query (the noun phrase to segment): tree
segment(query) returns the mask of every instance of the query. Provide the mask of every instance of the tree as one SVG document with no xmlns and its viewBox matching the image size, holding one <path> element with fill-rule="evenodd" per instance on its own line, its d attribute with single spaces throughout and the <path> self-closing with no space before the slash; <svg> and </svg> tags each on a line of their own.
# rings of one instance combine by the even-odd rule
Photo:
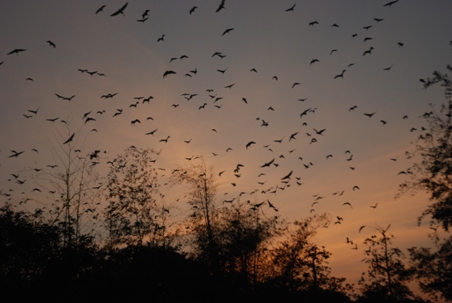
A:
<svg viewBox="0 0 452 303">
<path fill-rule="evenodd" d="M 223 270 L 228 273 L 236 274 L 243 283 L 255 285 L 262 280 L 260 275 L 262 264 L 267 256 L 265 253 L 274 237 L 279 234 L 281 223 L 278 216 L 273 216 L 267 217 L 263 211 L 264 203 L 259 203 L 252 205 L 248 203 L 243 203 L 238 199 L 229 206 L 221 208 L 219 218 L 219 226 L 218 230 L 220 262 Z"/>
<path fill-rule="evenodd" d="M 167 245 L 166 228 L 165 221 L 170 210 L 160 201 L 164 198 L 160 191 L 159 177 L 156 166 L 154 168 L 155 158 L 160 153 L 150 148 L 144 149 L 140 149 L 133 146 L 126 149 L 124 153 L 119 155 L 110 162 L 110 170 L 108 174 L 108 181 L 106 186 L 107 194 L 106 198 L 108 202 L 105 213 L 106 225 L 109 235 L 109 241 L 108 246 L 113 247 L 123 245 Z"/>
<path fill-rule="evenodd" d="M 46 169 L 30 169 L 35 173 L 32 177 L 38 185 L 38 188 L 46 188 L 51 195 L 48 201 L 39 201 L 45 203 L 47 207 L 46 219 L 50 225 L 57 225 L 62 233 L 62 246 L 66 248 L 87 244 L 93 240 L 93 230 L 95 230 L 95 218 L 97 218 L 97 207 L 100 203 L 100 196 L 98 191 L 100 178 L 96 171 L 100 150 L 97 150 L 83 154 L 80 142 L 86 140 L 86 136 L 83 140 L 81 130 L 83 126 L 75 132 L 72 131 L 70 123 L 67 123 L 65 131 L 61 132 L 58 128 L 54 128 L 56 145 L 51 144 L 53 158 L 57 161 L 51 165 L 47 165 Z M 44 211 L 41 208 L 37 208 L 38 211 Z M 68 137 L 72 138 L 69 142 Z"/>
<path fill-rule="evenodd" d="M 414 298 L 414 296 L 410 289 L 405 284 L 410 278 L 410 272 L 405 266 L 403 260 L 405 257 L 402 251 L 395 247 L 391 247 L 391 239 L 395 237 L 387 232 L 391 225 L 385 229 L 378 227 L 375 228 L 379 235 L 373 235 L 365 239 L 364 244 L 370 248 L 365 251 L 366 256 L 362 261 L 368 264 L 367 279 L 364 272 L 358 284 L 361 285 L 363 297 L 368 301 L 373 302 L 389 302 Z"/>
<path fill-rule="evenodd" d="M 431 217 L 430 226 L 440 225 L 447 232 L 452 225 L 452 178 L 451 180 L 452 169 L 452 82 L 449 75 L 434 71 L 433 78 L 421 79 L 424 83 L 425 89 L 439 82 L 445 89 L 445 95 L 447 102 L 441 105 L 440 111 L 433 110 L 424 114 L 423 116 L 429 124 L 429 128 L 426 133 L 421 134 L 418 138 L 413 152 L 407 152 L 408 159 L 414 159 L 419 155 L 420 161 L 415 163 L 408 170 L 412 178 L 400 185 L 400 194 L 412 190 L 420 190 L 425 191 L 430 194 L 430 199 L 431 203 L 419 218 L 419 225 L 424 217 Z M 452 66 L 448 65 L 447 68 L 452 74 Z"/>
<path fill-rule="evenodd" d="M 450 265 L 452 260 L 452 237 L 449 233 L 452 226 L 452 105 L 452 65 L 447 66 L 448 73 L 434 72 L 432 78 L 420 79 L 424 84 L 424 88 L 428 88 L 433 85 L 440 84 L 444 89 L 446 102 L 441 105 L 438 112 L 432 105 L 432 111 L 428 112 L 423 115 L 429 126 L 428 131 L 419 136 L 413 152 L 408 154 L 408 159 L 416 159 L 416 155 L 420 157 L 419 162 L 414 163 L 408 171 L 411 175 L 411 179 L 400 185 L 400 192 L 404 193 L 410 190 L 417 191 L 426 191 L 430 196 L 430 203 L 420 216 L 418 221 L 419 225 L 424 218 L 430 217 L 429 225 L 433 232 L 429 235 L 435 244 L 435 252 L 431 248 L 413 247 L 409 249 L 411 264 L 422 291 L 435 298 L 441 297 L 452 302 L 452 269 Z M 441 229 L 445 237 L 441 239 L 440 234 Z"/>
<path fill-rule="evenodd" d="M 409 248 L 411 263 L 415 275 L 418 280 L 422 292 L 427 293 L 436 301 L 441 297 L 448 301 L 452 301 L 452 237 L 449 237 L 436 245 L 436 251 L 432 252 L 432 248 L 416 247 Z"/>
<path fill-rule="evenodd" d="M 188 184 L 188 193 L 186 194 L 190 208 L 191 214 L 189 218 L 188 226 L 191 230 L 192 235 L 194 235 L 194 252 L 197 258 L 203 261 L 215 271 L 219 271 L 220 267 L 219 261 L 218 234 L 217 230 L 218 218 L 218 211 L 215 198 L 218 187 L 213 167 L 207 167 L 203 157 L 197 157 L 198 159 L 187 168 L 180 167 L 173 170 L 172 175 L 170 179 L 172 184 Z"/>
<path fill-rule="evenodd" d="M 292 291 L 299 290 L 307 291 L 324 289 L 322 290 L 344 291 L 342 284 L 345 280 L 331 277 L 331 270 L 327 261 L 331 255 L 323 246 L 320 247 L 311 240 L 316 234 L 318 228 L 328 226 L 330 220 L 326 214 L 309 217 L 293 223 L 293 229 L 289 230 L 287 238 L 280 243 L 272 252 L 272 260 L 274 271 L 272 279 L 278 283 Z"/>
</svg>

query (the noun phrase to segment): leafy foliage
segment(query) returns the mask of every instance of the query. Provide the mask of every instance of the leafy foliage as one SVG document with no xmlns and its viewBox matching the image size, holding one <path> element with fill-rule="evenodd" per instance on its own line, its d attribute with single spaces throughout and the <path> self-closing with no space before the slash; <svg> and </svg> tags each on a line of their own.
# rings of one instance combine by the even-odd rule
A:
<svg viewBox="0 0 452 303">
<path fill-rule="evenodd" d="M 108 173 L 107 194 L 108 205 L 105 214 L 107 227 L 109 234 L 109 245 L 113 247 L 119 245 L 143 245 L 146 243 L 154 245 L 159 245 L 164 243 L 166 239 L 165 231 L 166 227 L 164 223 L 169 211 L 163 204 L 159 203 L 159 199 L 163 198 L 159 190 L 160 186 L 159 182 L 157 169 L 153 165 L 155 161 L 154 157 L 160 154 L 152 149 L 139 149 L 135 147 L 130 147 L 122 154 L 117 156 L 111 163 L 110 172 Z"/>
<path fill-rule="evenodd" d="M 400 189 L 401 193 L 411 190 L 422 190 L 428 192 L 432 202 L 422 214 L 419 218 L 419 224 L 424 217 L 431 217 L 430 225 L 434 226 L 439 224 L 447 232 L 452 225 L 452 180 L 451 178 L 452 170 L 452 82 L 449 75 L 435 71 L 432 78 L 427 78 L 424 82 L 424 87 L 427 88 L 439 82 L 445 88 L 446 104 L 442 105 L 439 111 L 433 110 L 424 114 L 423 116 L 429 124 L 429 129 L 424 133 L 419 136 L 413 152 L 407 154 L 409 160 L 420 156 L 420 162 L 415 163 L 408 171 L 411 176 L 410 180 L 400 185 Z M 451 74 L 452 72 L 452 66 L 446 67 Z"/>
</svg>

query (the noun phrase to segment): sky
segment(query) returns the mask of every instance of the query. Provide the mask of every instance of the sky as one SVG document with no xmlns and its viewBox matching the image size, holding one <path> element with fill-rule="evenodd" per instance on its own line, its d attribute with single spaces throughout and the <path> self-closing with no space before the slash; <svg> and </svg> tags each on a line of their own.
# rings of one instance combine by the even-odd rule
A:
<svg viewBox="0 0 452 303">
<path fill-rule="evenodd" d="M 45 200 L 46 193 L 31 192 L 40 181 L 32 178 L 33 168 L 51 170 L 46 166 L 57 163 L 55 152 L 75 132 L 73 144 L 86 155 L 98 149 L 103 153 L 97 170 L 105 175 L 108 170 L 107 162 L 131 145 L 162 151 L 154 164 L 167 170 L 167 178 L 174 167 L 190 165 L 189 157 L 200 156 L 218 172 L 225 171 L 219 178 L 218 201 L 235 198 L 254 203 L 269 200 L 279 210 L 263 209 L 267 216 L 278 215 L 290 222 L 315 214 L 330 213 L 334 223 L 338 215 L 344 220 L 319 231 L 315 240 L 333 254 L 330 261 L 333 276 L 344 277 L 354 284 L 366 267 L 361 261 L 367 248 L 362 243 L 376 228 L 391 225 L 394 245 L 402 249 L 414 246 L 430 246 L 428 225 L 417 226 L 417 219 L 429 202 L 426 193 L 407 194 L 396 200 L 398 185 L 408 179 L 398 173 L 414 164 L 404 156 L 427 125 L 421 115 L 444 102 L 444 94 L 440 86 L 424 89 L 419 79 L 431 76 L 434 71 L 445 71 L 452 58 L 452 3 L 447 0 L 428 1 L 400 0 L 389 6 L 387 0 L 311 1 L 227 0 L 217 13 L 221 1 L 129 0 L 122 14 L 112 15 L 125 5 L 127 1 L 0 0 L 0 203 L 21 201 L 28 196 L 32 201 Z M 174 218 L 186 216 L 183 190 L 168 187 L 163 189 L 167 203 L 175 203 L 179 211 Z M 359 245 L 356 251 L 346 241 L 347 236 Z M 238 178 L 233 174 L 238 163 L 243 165 Z M 20 186 L 12 173 L 27 181 Z M 30 205 L 20 204 L 17 209 L 30 210 Z M 87 112 L 94 122 L 81 119 Z M 280 182 L 290 173 L 288 185 Z M 12 150 L 23 153 L 14 158 Z M 269 167 L 260 167 L 274 159 Z M 122 113 L 113 117 L 120 108 Z"/>
</svg>

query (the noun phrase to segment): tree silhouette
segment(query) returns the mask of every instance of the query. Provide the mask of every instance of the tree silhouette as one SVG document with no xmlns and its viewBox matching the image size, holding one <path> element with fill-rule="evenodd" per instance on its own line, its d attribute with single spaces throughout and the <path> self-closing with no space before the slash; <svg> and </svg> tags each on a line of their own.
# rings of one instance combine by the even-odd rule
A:
<svg viewBox="0 0 452 303">
<path fill-rule="evenodd" d="M 287 239 L 283 240 L 272 252 L 272 264 L 274 272 L 272 280 L 293 291 L 298 290 L 306 291 L 311 290 L 317 291 L 321 289 L 326 290 L 343 291 L 342 283 L 345 279 L 331 277 L 331 270 L 327 261 L 331 255 L 323 246 L 320 247 L 311 240 L 316 234 L 318 228 L 328 226 L 330 220 L 327 214 L 309 217 L 293 223 L 293 229 L 286 234 Z"/>
<path fill-rule="evenodd" d="M 261 267 L 264 261 L 268 256 L 266 253 L 271 242 L 280 231 L 281 223 L 278 216 L 274 216 L 266 217 L 262 209 L 264 204 L 251 205 L 248 203 L 243 203 L 238 200 L 229 206 L 225 207 L 220 210 L 219 226 L 218 230 L 219 238 L 219 242 L 220 260 L 223 270 L 229 273 L 234 273 L 236 277 L 244 283 L 255 285 L 262 280 Z"/>
<path fill-rule="evenodd" d="M 452 300 L 452 269 L 451 265 L 452 257 L 452 238 L 449 233 L 452 223 L 452 181 L 451 177 L 452 169 L 452 83 L 451 79 L 452 73 L 452 65 L 447 66 L 448 73 L 434 72 L 432 78 L 421 79 L 425 88 L 438 84 L 443 87 L 446 100 L 437 111 L 432 104 L 432 111 L 426 112 L 423 116 L 428 123 L 429 127 L 425 132 L 419 136 L 413 152 L 408 154 L 408 158 L 415 159 L 418 155 L 421 159 L 408 170 L 411 176 L 410 180 L 400 185 L 400 192 L 403 193 L 411 190 L 416 191 L 426 191 L 430 196 L 431 202 L 419 218 L 418 224 L 426 217 L 430 218 L 429 226 L 434 231 L 429 235 L 435 244 L 435 252 L 432 248 L 412 247 L 409 251 L 413 269 L 421 290 L 436 299 L 441 297 L 447 300 Z M 442 229 L 445 238 L 440 238 Z"/>
<path fill-rule="evenodd" d="M 364 240 L 364 245 L 369 246 L 369 249 L 365 251 L 366 256 L 362 261 L 368 264 L 367 279 L 364 272 L 358 284 L 362 287 L 362 296 L 367 301 L 374 302 L 394 302 L 414 298 L 414 295 L 405 283 L 410 280 L 410 272 L 405 266 L 403 260 L 405 257 L 403 253 L 400 249 L 391 246 L 391 239 L 395 237 L 388 232 L 390 225 L 386 228 L 376 227 L 377 235 L 372 235 Z"/>
<path fill-rule="evenodd" d="M 213 270 L 217 272 L 220 270 L 219 258 L 218 237 L 218 208 L 216 204 L 215 196 L 217 192 L 218 186 L 214 172 L 213 167 L 207 168 L 205 161 L 202 157 L 198 157 L 197 161 L 193 162 L 188 168 L 184 168 L 180 167 L 174 170 L 171 177 L 171 184 L 185 184 L 189 186 L 187 195 L 191 213 L 188 220 L 188 228 L 194 237 L 193 246 L 193 250 L 196 257 L 204 261 Z"/>
<path fill-rule="evenodd" d="M 423 292 L 429 294 L 436 302 L 441 297 L 449 301 L 452 301 L 452 236 L 435 245 L 436 251 L 432 252 L 432 248 L 416 247 L 409 248 L 410 258 L 412 263 L 412 267 L 420 287 Z"/>
<path fill-rule="evenodd" d="M 109 246 L 112 247 L 123 245 L 142 245 L 146 244 L 155 245 L 164 245 L 166 238 L 166 226 L 163 224 L 169 211 L 162 203 L 163 196 L 160 192 L 160 187 L 157 170 L 154 166 L 155 158 L 160 154 L 152 149 L 140 149 L 133 146 L 126 149 L 124 153 L 117 156 L 111 163 L 110 170 L 108 174 L 108 181 L 106 186 L 108 206 L 105 211 L 106 225 L 109 235 Z"/>
<path fill-rule="evenodd" d="M 425 191 L 430 194 L 431 203 L 419 218 L 419 224 L 424 217 L 431 217 L 430 226 L 440 225 L 447 232 L 452 225 L 452 181 L 450 177 L 452 170 L 452 82 L 449 74 L 445 74 L 435 71 L 432 78 L 422 79 L 425 88 L 438 83 L 445 88 L 445 95 L 447 102 L 441 105 L 440 111 L 436 111 L 434 106 L 431 112 L 426 112 L 423 116 L 430 126 L 427 132 L 420 135 L 417 141 L 413 152 L 407 153 L 408 159 L 415 159 L 419 155 L 420 161 L 415 163 L 408 170 L 412 178 L 399 186 L 402 193 L 412 190 L 420 190 Z M 447 69 L 452 74 L 452 66 L 448 65 Z"/>
</svg>

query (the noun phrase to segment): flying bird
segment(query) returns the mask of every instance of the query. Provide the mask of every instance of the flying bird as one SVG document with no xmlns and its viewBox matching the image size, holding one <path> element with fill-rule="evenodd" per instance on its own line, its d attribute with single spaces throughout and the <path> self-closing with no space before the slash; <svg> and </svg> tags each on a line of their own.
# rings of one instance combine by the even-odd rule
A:
<svg viewBox="0 0 452 303">
<path fill-rule="evenodd" d="M 398 2 L 400 0 L 393 0 L 395 1 L 391 1 L 383 5 L 383 7 L 390 7 L 394 4 Z"/>
<path fill-rule="evenodd" d="M 24 153 L 24 151 L 18 152 L 14 150 L 11 150 L 12 153 L 14 153 L 7 158 L 17 157 L 23 153 Z"/>
<path fill-rule="evenodd" d="M 294 7 L 297 5 L 295 3 L 293 6 L 285 10 L 286 12 L 293 11 L 294 11 Z"/>
<path fill-rule="evenodd" d="M 225 30 L 222 35 L 223 36 L 228 33 L 229 33 L 233 30 L 235 29 L 233 28 L 229 28 Z"/>
<path fill-rule="evenodd" d="M 15 49 L 11 51 L 6 55 L 10 55 L 16 53 L 14 54 L 19 54 L 21 52 L 26 51 L 26 49 Z"/>
<path fill-rule="evenodd" d="M 247 150 L 249 146 L 250 147 L 252 144 L 256 144 L 256 142 L 252 141 L 251 141 L 246 144 L 246 148 Z"/>
<path fill-rule="evenodd" d="M 222 10 L 222 9 L 226 9 L 225 8 L 224 4 L 225 6 L 225 0 L 222 0 L 220 4 L 216 10 L 215 12 L 217 13 L 218 12 Z"/>
<path fill-rule="evenodd" d="M 293 172 L 293 171 L 294 170 L 290 171 L 287 175 L 280 179 L 282 180 L 289 179 L 291 176 Z"/>
<path fill-rule="evenodd" d="M 106 6 L 107 5 L 103 5 L 98 9 L 97 9 L 95 14 L 97 14 L 102 11 L 103 11 L 103 10 Z"/>
<path fill-rule="evenodd" d="M 163 74 L 163 78 L 167 77 L 167 76 L 172 74 L 176 74 L 176 72 L 171 70 L 169 70 L 165 71 L 165 73 Z"/>
<path fill-rule="evenodd" d="M 273 165 L 275 158 L 272 159 L 272 160 L 268 162 L 263 164 L 261 167 L 262 168 L 266 167 L 270 167 L 272 163 Z"/>
<path fill-rule="evenodd" d="M 56 48 L 56 45 L 53 43 L 55 42 L 53 42 L 49 40 L 48 39 L 47 43 L 54 48 Z"/>
<path fill-rule="evenodd" d="M 195 13 L 195 11 L 197 8 L 197 6 L 193 6 L 190 10 L 189 12 L 190 16 L 194 11 Z"/>
<path fill-rule="evenodd" d="M 109 16 L 116 16 L 120 14 L 122 14 L 124 17 L 124 11 L 126 8 L 128 4 L 128 2 L 125 4 L 118 10 Z"/>
<path fill-rule="evenodd" d="M 66 144 L 72 141 L 74 137 L 75 133 L 74 133 L 62 144 Z"/>
</svg>

